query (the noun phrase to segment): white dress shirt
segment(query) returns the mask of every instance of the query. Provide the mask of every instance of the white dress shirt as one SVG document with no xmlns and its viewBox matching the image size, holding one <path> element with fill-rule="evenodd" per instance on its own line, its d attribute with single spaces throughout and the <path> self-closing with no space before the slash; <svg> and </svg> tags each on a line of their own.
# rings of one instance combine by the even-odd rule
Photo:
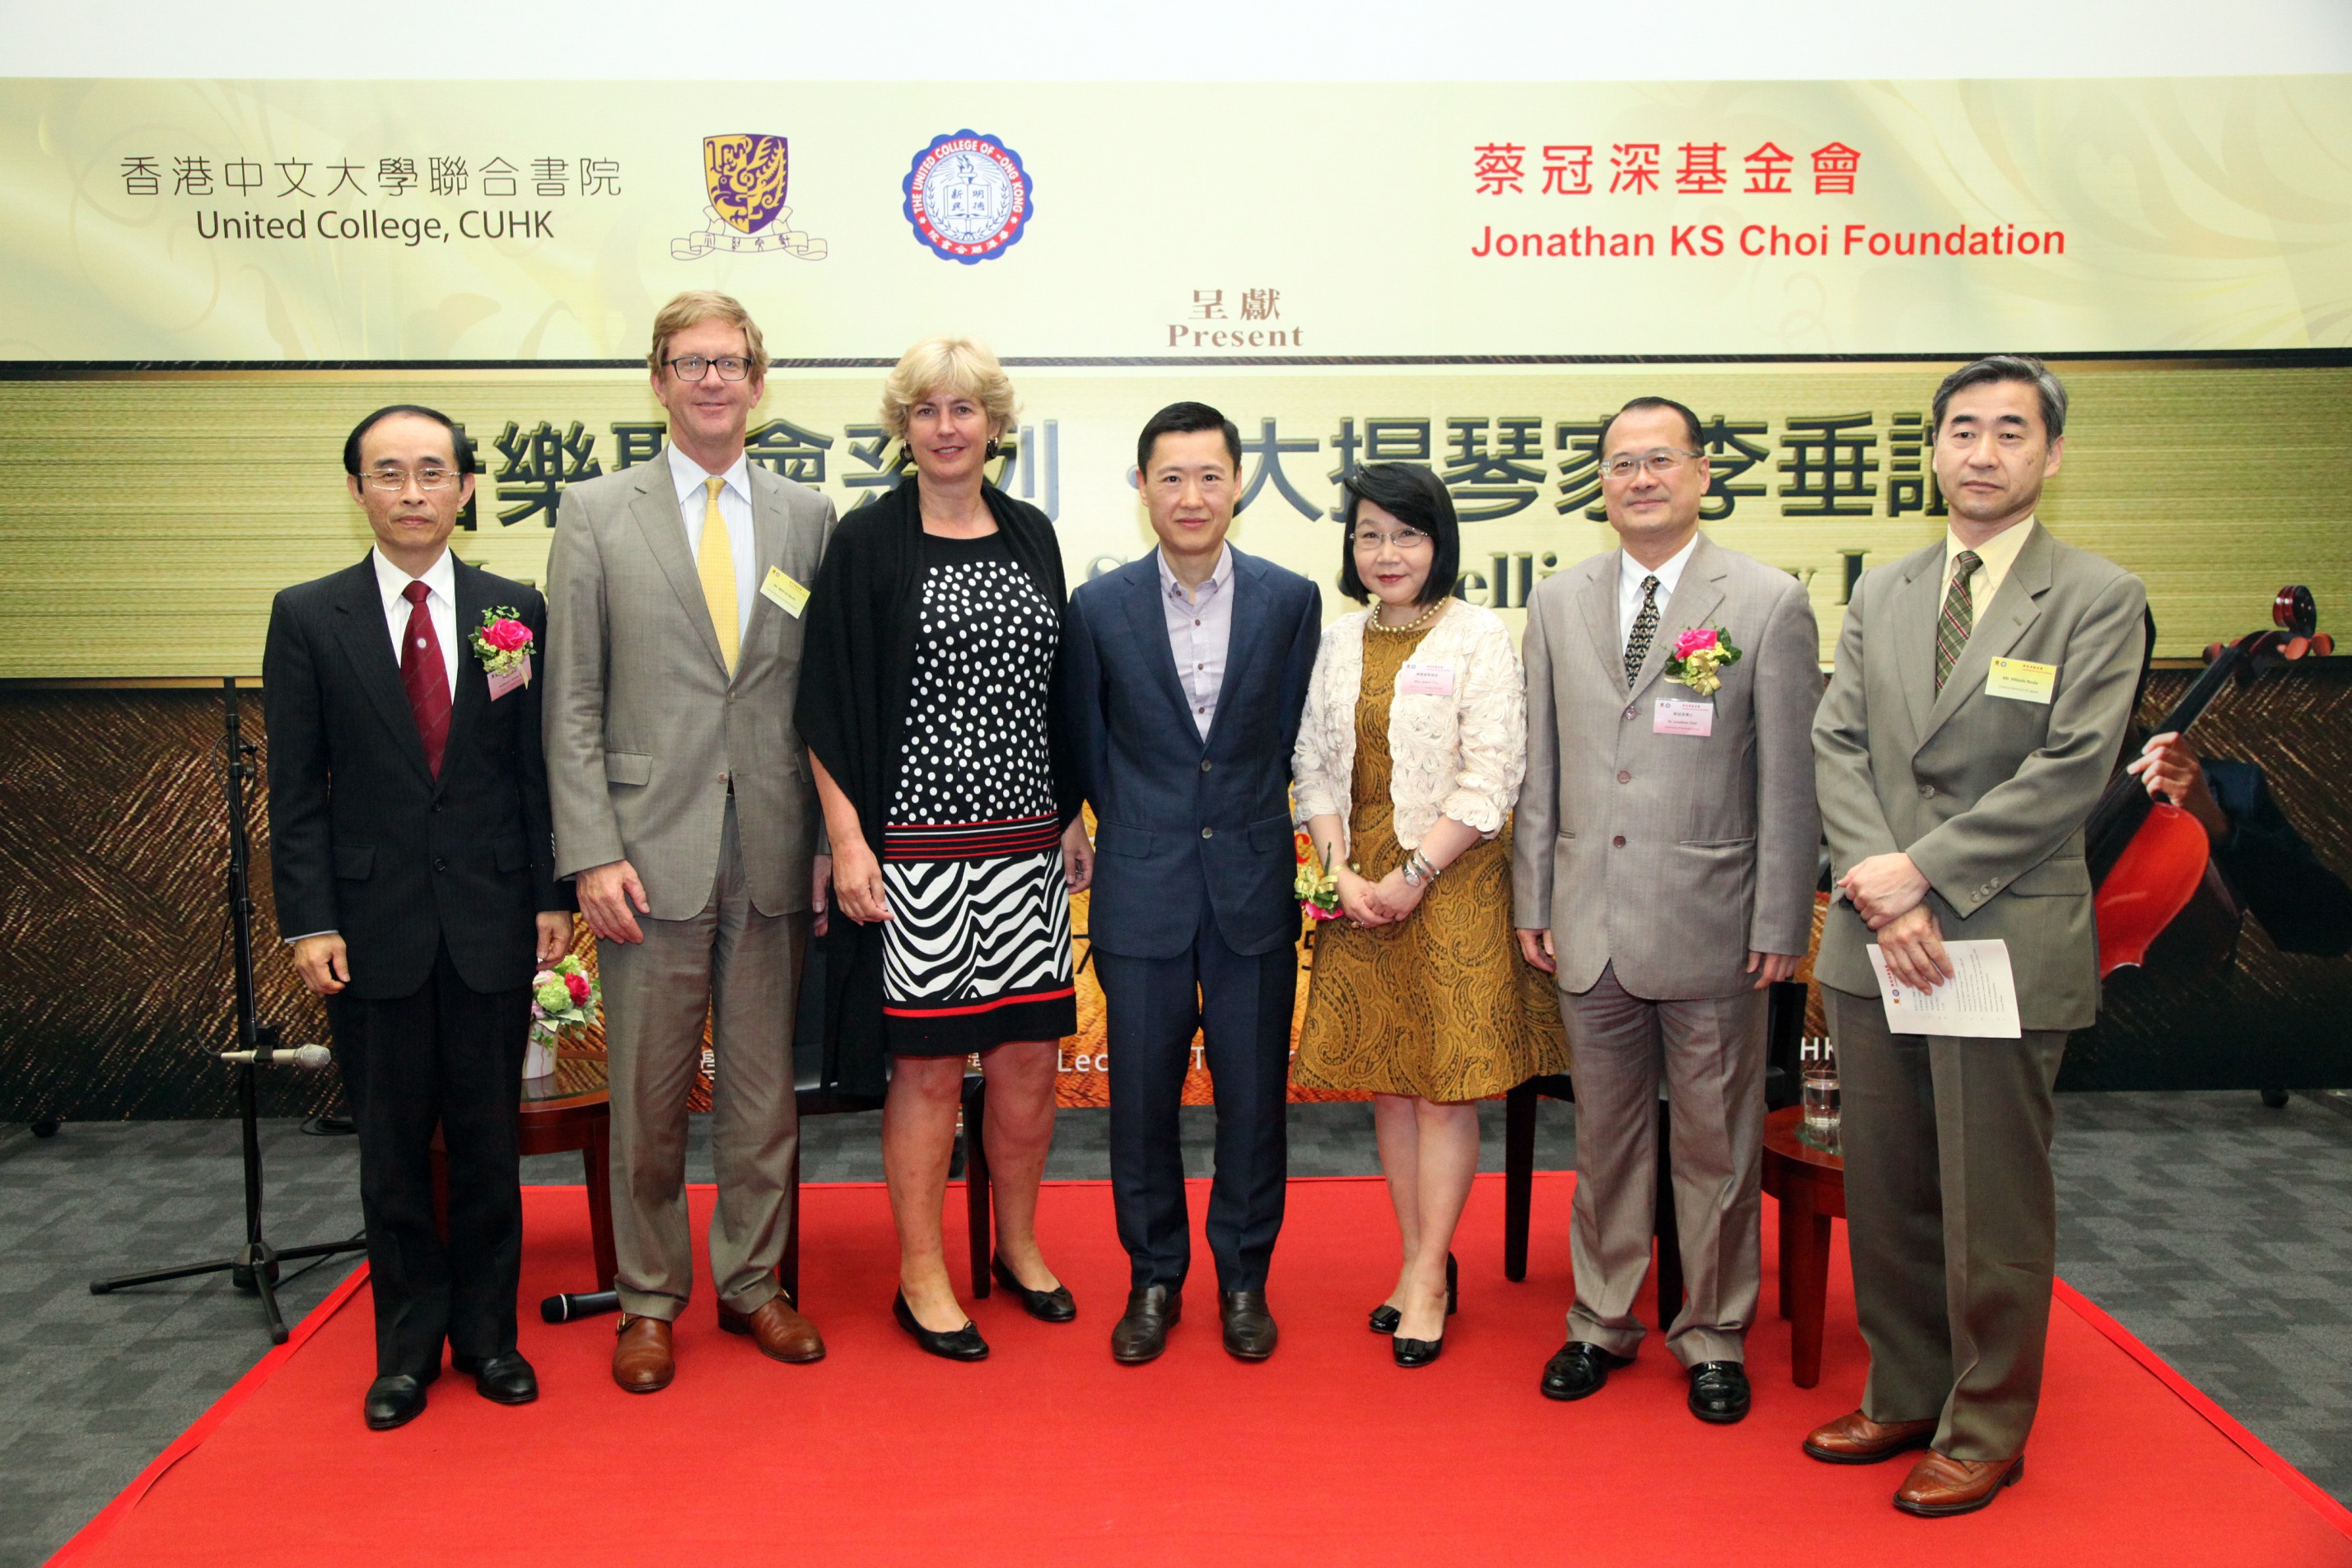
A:
<svg viewBox="0 0 2352 1568">
<path fill-rule="evenodd" d="M 707 507 L 707 479 L 714 476 L 724 479 L 719 497 L 719 514 L 727 529 L 733 560 L 738 602 L 738 644 L 747 633 L 760 586 L 750 489 L 748 458 L 741 454 L 723 475 L 711 476 L 673 445 L 666 447 L 689 552 L 699 567 L 698 555 Z"/>
<path fill-rule="evenodd" d="M 1969 546 L 1948 528 L 1945 560 L 1942 570 L 1942 591 L 1937 599 L 1939 619 L 1941 605 L 1949 594 L 1957 555 L 1972 549 L 1979 562 L 1971 575 L 1970 595 L 1972 616 L 1980 616 L 1987 608 L 2019 556 L 2036 522 L 2036 515 L 2031 514 L 1979 545 Z"/>
<path fill-rule="evenodd" d="M 1155 552 L 1161 585 L 1164 617 L 1180 680 L 1202 739 L 1205 741 L 1213 724 L 1224 676 L 1232 629 L 1234 570 L 1231 547 L 1221 543 L 1218 561 L 1209 578 L 1189 594 L 1169 565 L 1163 550 Z"/>
<path fill-rule="evenodd" d="M 1644 597 L 1643 584 L 1645 578 L 1654 575 L 1660 581 L 1656 602 L 1661 622 L 1684 570 L 1695 549 L 1698 535 L 1695 531 L 1692 537 L 1676 553 L 1655 569 L 1644 567 L 1628 552 L 1620 549 L 1620 647 L 1628 643 Z"/>
<path fill-rule="evenodd" d="M 427 587 L 426 609 L 441 650 L 445 677 L 454 709 L 458 658 L 470 656 L 470 647 L 460 648 L 454 596 L 454 567 L 452 555 L 446 547 L 420 578 Z M 404 640 L 412 608 L 404 595 L 412 578 L 404 570 L 395 565 L 378 548 L 370 552 L 386 617 L 387 628 L 396 667 L 402 660 Z"/>
</svg>

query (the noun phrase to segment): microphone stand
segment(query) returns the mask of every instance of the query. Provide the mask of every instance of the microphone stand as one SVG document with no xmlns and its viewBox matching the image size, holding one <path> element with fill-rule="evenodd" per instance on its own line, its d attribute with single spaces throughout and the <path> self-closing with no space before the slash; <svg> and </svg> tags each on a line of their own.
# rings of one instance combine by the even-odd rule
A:
<svg viewBox="0 0 2352 1568">
<path fill-rule="evenodd" d="M 92 1280 L 89 1292 L 100 1296 L 124 1288 L 226 1271 L 235 1289 L 259 1296 L 271 1342 L 283 1344 L 289 1336 L 276 1295 L 280 1262 L 364 1250 L 365 1232 L 346 1240 L 278 1248 L 265 1239 L 261 1214 L 263 1183 L 256 1082 L 257 1066 L 268 1064 L 279 1038 L 280 1027 L 257 1021 L 254 981 L 246 784 L 257 778 L 256 747 L 241 736 L 236 677 L 224 678 L 226 716 L 223 742 L 228 839 L 226 892 L 230 921 L 238 1048 L 257 1053 L 257 1059 L 236 1063 L 234 1069 L 241 1124 L 247 1242 L 234 1257 Z"/>
</svg>

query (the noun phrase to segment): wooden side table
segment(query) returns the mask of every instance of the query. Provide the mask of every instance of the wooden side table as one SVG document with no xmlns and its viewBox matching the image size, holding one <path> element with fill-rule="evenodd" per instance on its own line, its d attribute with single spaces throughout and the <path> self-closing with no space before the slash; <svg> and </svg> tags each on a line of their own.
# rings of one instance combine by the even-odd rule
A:
<svg viewBox="0 0 2352 1568">
<path fill-rule="evenodd" d="M 1792 1381 L 1799 1387 L 1815 1387 L 1820 1380 L 1832 1219 L 1845 1217 L 1843 1159 L 1804 1144 L 1797 1136 L 1802 1108 L 1792 1106 L 1767 1113 L 1762 1160 L 1762 1188 L 1779 1201 L 1780 1314 L 1792 1324 Z"/>
<path fill-rule="evenodd" d="M 600 1058 L 562 1058 L 554 1075 L 523 1081 L 519 1130 L 520 1152 L 526 1156 L 576 1151 L 582 1154 L 591 1226 L 596 1290 L 612 1290 L 617 1272 L 609 1178 L 610 1107 L 606 1063 Z M 446 1236 L 447 1165 L 441 1132 L 436 1127 L 432 1144 L 432 1170 L 436 1211 Z"/>
</svg>

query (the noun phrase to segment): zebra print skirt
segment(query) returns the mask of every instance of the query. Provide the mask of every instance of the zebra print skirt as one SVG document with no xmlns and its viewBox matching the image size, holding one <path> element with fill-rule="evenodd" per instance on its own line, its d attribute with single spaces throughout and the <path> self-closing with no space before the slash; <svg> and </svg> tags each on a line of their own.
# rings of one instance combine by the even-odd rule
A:
<svg viewBox="0 0 2352 1568">
<path fill-rule="evenodd" d="M 883 878 L 892 919 L 884 926 L 884 1016 L 888 1049 L 898 1057 L 966 1056 L 1010 1041 L 1058 1038 L 1076 1032 L 1070 914 L 1057 819 L 1050 815 L 980 823 L 887 826 L 884 835 Z"/>
</svg>

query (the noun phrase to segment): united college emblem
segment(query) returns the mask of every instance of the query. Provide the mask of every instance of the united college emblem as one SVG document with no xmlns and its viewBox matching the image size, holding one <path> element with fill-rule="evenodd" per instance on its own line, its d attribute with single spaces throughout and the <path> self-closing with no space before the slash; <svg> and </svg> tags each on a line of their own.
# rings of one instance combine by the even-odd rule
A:
<svg viewBox="0 0 2352 1568">
<path fill-rule="evenodd" d="M 996 137 L 966 130 L 937 137 L 915 159 L 902 187 L 905 196 L 903 210 L 918 238 L 941 258 L 970 265 L 998 257 L 1019 240 L 1034 208 L 1034 184 L 1017 154 Z"/>
<path fill-rule="evenodd" d="M 827 253 L 827 242 L 790 227 L 791 208 L 785 205 L 789 168 L 788 143 L 785 137 L 751 133 L 707 136 L 703 142 L 708 227 L 673 240 L 670 252 L 676 260 L 696 259 L 717 251 L 734 254 L 781 251 L 801 259 L 822 259 Z"/>
</svg>

